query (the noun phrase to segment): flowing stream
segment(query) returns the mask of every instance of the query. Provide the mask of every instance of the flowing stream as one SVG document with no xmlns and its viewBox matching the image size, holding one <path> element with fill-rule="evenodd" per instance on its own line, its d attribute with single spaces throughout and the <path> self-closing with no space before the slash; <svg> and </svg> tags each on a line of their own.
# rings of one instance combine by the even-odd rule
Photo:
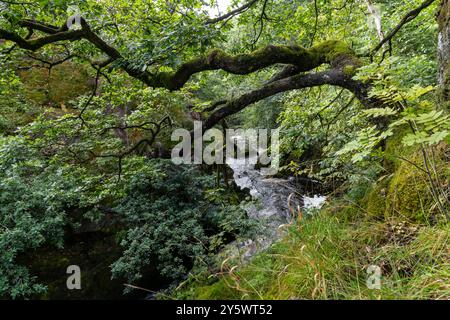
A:
<svg viewBox="0 0 450 320">
<path fill-rule="evenodd" d="M 233 177 L 236 184 L 242 190 L 248 189 L 251 196 L 256 202 L 256 204 L 248 206 L 246 210 L 249 217 L 260 220 L 265 227 L 261 229 L 260 235 L 254 240 L 236 241 L 225 251 L 225 255 L 238 256 L 246 260 L 262 250 L 266 249 L 274 242 L 278 240 L 282 234 L 283 226 L 287 225 L 292 222 L 294 214 L 300 211 L 304 214 L 312 211 L 313 208 L 320 208 L 326 200 L 325 196 L 314 195 L 313 197 L 309 197 L 302 194 L 298 186 L 296 186 L 293 179 L 284 179 L 267 176 L 262 175 L 259 169 L 255 167 L 256 159 L 252 158 L 240 159 L 228 158 L 227 163 L 233 171 Z"/>
</svg>

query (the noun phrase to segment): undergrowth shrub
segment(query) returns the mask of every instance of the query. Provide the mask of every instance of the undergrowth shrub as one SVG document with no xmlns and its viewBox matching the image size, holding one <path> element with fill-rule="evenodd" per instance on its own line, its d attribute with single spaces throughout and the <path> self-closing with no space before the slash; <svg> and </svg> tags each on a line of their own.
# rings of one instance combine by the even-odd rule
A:
<svg viewBox="0 0 450 320">
<path fill-rule="evenodd" d="M 192 266 L 208 266 L 210 254 L 216 252 L 225 242 L 229 241 L 238 234 L 248 234 L 252 224 L 246 217 L 245 213 L 239 204 L 239 199 L 225 205 L 211 200 L 211 190 L 206 197 L 206 191 L 214 188 L 214 177 L 201 174 L 195 166 L 175 166 L 170 161 L 158 162 L 156 168 L 164 174 L 156 180 L 143 176 L 137 176 L 131 183 L 124 198 L 115 209 L 123 218 L 129 228 L 121 243 L 125 250 L 123 256 L 112 266 L 113 276 L 124 276 L 132 282 L 142 278 L 142 271 L 151 263 L 156 264 L 162 276 L 172 280 L 178 280 L 184 277 Z"/>
</svg>

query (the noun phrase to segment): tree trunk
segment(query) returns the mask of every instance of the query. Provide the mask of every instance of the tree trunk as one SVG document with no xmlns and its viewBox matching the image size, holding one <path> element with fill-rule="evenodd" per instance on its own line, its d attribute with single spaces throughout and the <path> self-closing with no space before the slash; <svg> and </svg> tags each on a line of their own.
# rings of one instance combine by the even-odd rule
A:
<svg viewBox="0 0 450 320">
<path fill-rule="evenodd" d="M 439 70 L 438 82 L 439 86 L 439 93 L 441 101 L 443 108 L 450 108 L 450 0 L 442 0 L 438 15 L 439 34 L 438 37 L 438 48 Z"/>
</svg>

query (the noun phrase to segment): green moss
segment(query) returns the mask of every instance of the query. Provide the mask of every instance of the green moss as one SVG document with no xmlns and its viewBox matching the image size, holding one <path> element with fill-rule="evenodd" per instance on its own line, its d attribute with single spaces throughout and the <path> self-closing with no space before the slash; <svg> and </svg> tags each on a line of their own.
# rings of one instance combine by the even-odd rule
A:
<svg viewBox="0 0 450 320">
<path fill-rule="evenodd" d="M 355 75 L 357 68 L 355 66 L 351 65 L 347 65 L 345 66 L 344 66 L 343 70 L 344 74 L 348 75 L 346 76 L 351 76 Z"/>
<path fill-rule="evenodd" d="M 220 60 L 226 63 L 234 64 L 236 68 L 241 69 L 245 72 L 254 70 L 280 62 L 294 64 L 301 67 L 306 70 L 315 66 L 319 63 L 319 60 L 307 50 L 299 46 L 276 45 L 268 45 L 268 46 L 261 48 L 249 53 L 239 54 L 234 56 L 226 54 L 222 50 L 215 54 L 215 59 Z"/>
<path fill-rule="evenodd" d="M 402 140 L 406 134 L 412 132 L 408 125 L 403 126 L 405 127 L 401 127 L 395 131 L 393 135 L 387 139 L 386 143 L 384 167 L 387 172 L 395 172 L 404 161 L 398 157 L 408 157 L 414 153 L 415 149 L 411 146 L 407 146 L 403 145 Z"/>
<path fill-rule="evenodd" d="M 294 65 L 298 67 L 299 71 L 309 71 L 325 63 L 329 63 L 334 67 L 340 67 L 345 68 L 345 72 L 350 75 L 354 74 L 360 63 L 353 51 L 345 42 L 336 40 L 323 41 L 324 42 L 309 49 L 306 49 L 300 46 L 288 45 L 269 45 L 249 53 L 244 53 L 235 55 L 231 55 L 219 49 L 213 49 L 205 56 L 197 58 L 183 64 L 174 72 L 161 72 L 151 78 L 150 84 L 155 87 L 164 87 L 170 90 L 176 90 L 182 87 L 192 74 L 206 70 L 221 69 L 236 74 L 246 74 L 277 63 L 281 63 Z"/>
<path fill-rule="evenodd" d="M 174 73 L 172 72 L 160 72 L 152 78 L 153 86 L 154 87 L 161 87 L 171 89 L 173 85 L 173 81 Z"/>
<path fill-rule="evenodd" d="M 60 108 L 61 104 L 66 103 L 71 100 L 90 91 L 91 89 L 91 80 L 85 67 L 80 66 L 70 62 L 66 62 L 52 68 L 50 73 L 46 68 L 39 69 L 35 68 L 20 72 L 20 77 L 24 84 L 25 88 L 26 97 L 35 103 L 41 105 L 56 107 Z"/>
<path fill-rule="evenodd" d="M 225 299 L 230 300 L 235 299 L 239 299 L 239 295 L 237 294 L 236 290 L 234 290 L 226 284 L 225 280 L 222 279 L 217 282 L 209 286 L 198 287 L 196 290 L 195 295 L 199 300 L 214 300 Z"/>
<path fill-rule="evenodd" d="M 323 63 L 333 63 L 339 60 L 345 60 L 354 67 L 357 61 L 352 50 L 345 42 L 337 40 L 327 40 L 309 49 L 306 49 L 300 46 L 278 45 L 269 45 L 265 47 L 246 54 L 241 54 L 234 56 L 230 56 L 220 50 L 213 51 L 214 57 L 225 60 L 235 60 L 239 63 L 246 64 L 268 65 L 282 61 L 297 65 L 302 69 L 307 70 L 314 68 Z M 347 71 L 354 72 L 351 68 L 347 68 Z"/>
<path fill-rule="evenodd" d="M 385 214 L 386 207 L 387 184 L 385 180 L 385 182 L 375 184 L 371 191 L 368 194 L 364 201 L 366 204 L 367 215 L 371 218 L 383 218 Z"/>
<path fill-rule="evenodd" d="M 353 56 L 354 54 L 353 50 L 348 46 L 345 42 L 337 40 L 327 40 L 309 49 L 310 52 L 314 54 L 319 56 L 324 57 L 325 61 L 331 62 L 339 57 L 344 55 L 348 55 Z"/>
<path fill-rule="evenodd" d="M 420 222 L 425 222 L 429 220 L 431 213 L 431 207 L 434 202 L 429 186 L 426 174 L 414 166 L 407 162 L 402 162 L 399 167 L 395 172 L 389 184 L 388 191 L 386 214 L 389 216 L 399 216 L 409 220 Z M 423 161 L 417 152 L 410 160 L 418 165 L 423 166 Z"/>
<path fill-rule="evenodd" d="M 418 222 L 424 222 L 429 221 L 431 217 L 435 212 L 435 201 L 430 190 L 428 177 L 424 171 L 419 169 L 411 163 L 415 164 L 425 170 L 425 168 L 422 151 L 414 146 L 404 146 L 402 142 L 403 136 L 411 130 L 407 126 L 399 130 L 391 137 L 387 141 L 386 145 L 384 166 L 386 173 L 382 180 L 377 182 L 364 201 L 366 205 L 368 215 L 374 217 L 390 217 L 394 216 Z M 433 162 L 440 177 L 444 178 L 447 165 L 445 158 L 445 146 L 439 146 L 434 151 L 435 157 Z M 440 182 L 445 184 L 445 180 Z"/>
</svg>

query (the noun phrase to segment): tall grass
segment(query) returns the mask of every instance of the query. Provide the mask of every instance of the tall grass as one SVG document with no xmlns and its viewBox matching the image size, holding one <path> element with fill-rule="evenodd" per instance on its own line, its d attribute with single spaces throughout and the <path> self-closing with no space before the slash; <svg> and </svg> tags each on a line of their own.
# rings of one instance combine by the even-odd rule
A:
<svg viewBox="0 0 450 320">
<path fill-rule="evenodd" d="M 393 219 L 381 222 L 367 221 L 343 221 L 325 211 L 315 216 L 292 227 L 285 239 L 275 245 L 268 251 L 259 255 L 245 266 L 238 267 L 227 261 L 218 274 L 191 279 L 190 283 L 172 294 L 178 298 L 205 299 L 450 299 L 450 258 L 449 243 L 450 225 L 432 226 L 409 225 L 405 222 Z M 381 289 L 369 289 L 366 283 L 368 278 L 367 269 L 369 265 L 377 265 L 382 269 Z"/>
</svg>

